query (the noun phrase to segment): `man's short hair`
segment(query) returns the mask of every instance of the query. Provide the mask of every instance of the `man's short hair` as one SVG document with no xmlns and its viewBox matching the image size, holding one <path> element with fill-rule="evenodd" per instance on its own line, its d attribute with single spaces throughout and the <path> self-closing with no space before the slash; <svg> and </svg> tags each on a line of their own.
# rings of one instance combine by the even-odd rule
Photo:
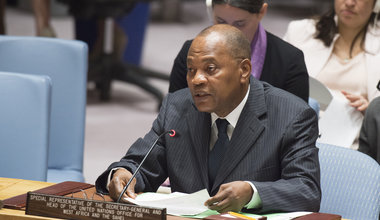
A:
<svg viewBox="0 0 380 220">
<path fill-rule="evenodd" d="M 212 6 L 216 5 L 225 4 L 247 11 L 250 13 L 259 13 L 264 3 L 264 0 L 212 0 Z"/>
<path fill-rule="evenodd" d="M 204 36 L 203 37 L 207 36 L 213 32 L 217 31 L 215 32 L 221 33 L 224 39 L 227 49 L 230 53 L 231 57 L 238 59 L 251 59 L 251 48 L 250 43 L 246 37 L 243 32 L 242 32 L 238 29 L 230 25 L 224 24 L 218 24 L 216 25 L 210 26 L 201 31 L 198 35 L 200 37 Z"/>
</svg>

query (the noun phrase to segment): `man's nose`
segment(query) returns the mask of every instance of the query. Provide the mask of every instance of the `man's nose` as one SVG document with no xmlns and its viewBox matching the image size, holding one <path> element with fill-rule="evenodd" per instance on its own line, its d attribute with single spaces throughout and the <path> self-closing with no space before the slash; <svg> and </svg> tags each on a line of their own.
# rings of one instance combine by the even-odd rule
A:
<svg viewBox="0 0 380 220">
<path fill-rule="evenodd" d="M 192 81 L 194 85 L 200 85 L 205 83 L 206 81 L 207 83 L 207 78 L 203 72 L 204 71 L 198 70 L 197 70 L 196 74 L 195 74 L 193 79 Z"/>
<path fill-rule="evenodd" d="M 347 7 L 351 7 L 355 5 L 356 4 L 356 0 L 345 0 L 345 3 Z"/>
</svg>

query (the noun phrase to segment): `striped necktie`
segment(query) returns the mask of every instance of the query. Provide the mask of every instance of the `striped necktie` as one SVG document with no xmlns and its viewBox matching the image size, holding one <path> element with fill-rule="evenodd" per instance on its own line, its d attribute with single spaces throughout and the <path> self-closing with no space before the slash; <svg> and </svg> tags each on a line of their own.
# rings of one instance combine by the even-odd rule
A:
<svg viewBox="0 0 380 220">
<path fill-rule="evenodd" d="M 208 168 L 209 180 L 210 188 L 211 188 L 214 182 L 217 173 L 224 155 L 224 153 L 229 142 L 227 131 L 228 121 L 225 119 L 218 119 L 217 118 L 216 123 L 218 130 L 218 138 L 213 148 L 209 153 L 208 164 L 209 170 Z"/>
</svg>

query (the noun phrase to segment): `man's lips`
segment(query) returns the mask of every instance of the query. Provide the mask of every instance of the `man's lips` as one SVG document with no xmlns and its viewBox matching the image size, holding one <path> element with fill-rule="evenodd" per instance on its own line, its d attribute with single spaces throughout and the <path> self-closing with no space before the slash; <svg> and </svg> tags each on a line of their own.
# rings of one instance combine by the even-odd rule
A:
<svg viewBox="0 0 380 220">
<path fill-rule="evenodd" d="M 206 92 L 201 91 L 198 91 L 193 93 L 195 95 L 193 95 L 195 99 L 200 100 L 204 99 L 210 96 L 210 94 Z"/>
<path fill-rule="evenodd" d="M 203 97 L 209 95 L 208 93 L 204 92 L 196 92 L 193 94 L 197 97 Z"/>
</svg>

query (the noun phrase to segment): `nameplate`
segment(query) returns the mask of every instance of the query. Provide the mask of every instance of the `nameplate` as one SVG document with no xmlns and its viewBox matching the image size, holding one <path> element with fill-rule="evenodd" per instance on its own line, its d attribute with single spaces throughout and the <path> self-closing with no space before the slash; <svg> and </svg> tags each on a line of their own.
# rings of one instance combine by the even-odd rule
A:
<svg viewBox="0 0 380 220">
<path fill-rule="evenodd" d="M 143 219 L 152 220 L 166 220 L 166 209 L 139 206 L 128 204 L 85 199 L 79 198 L 73 198 L 67 197 L 28 192 L 27 197 L 26 209 L 25 213 L 28 215 L 34 215 L 48 217 L 52 217 L 70 219 L 87 220 L 91 219 L 108 220 L 139 220 Z"/>
</svg>

